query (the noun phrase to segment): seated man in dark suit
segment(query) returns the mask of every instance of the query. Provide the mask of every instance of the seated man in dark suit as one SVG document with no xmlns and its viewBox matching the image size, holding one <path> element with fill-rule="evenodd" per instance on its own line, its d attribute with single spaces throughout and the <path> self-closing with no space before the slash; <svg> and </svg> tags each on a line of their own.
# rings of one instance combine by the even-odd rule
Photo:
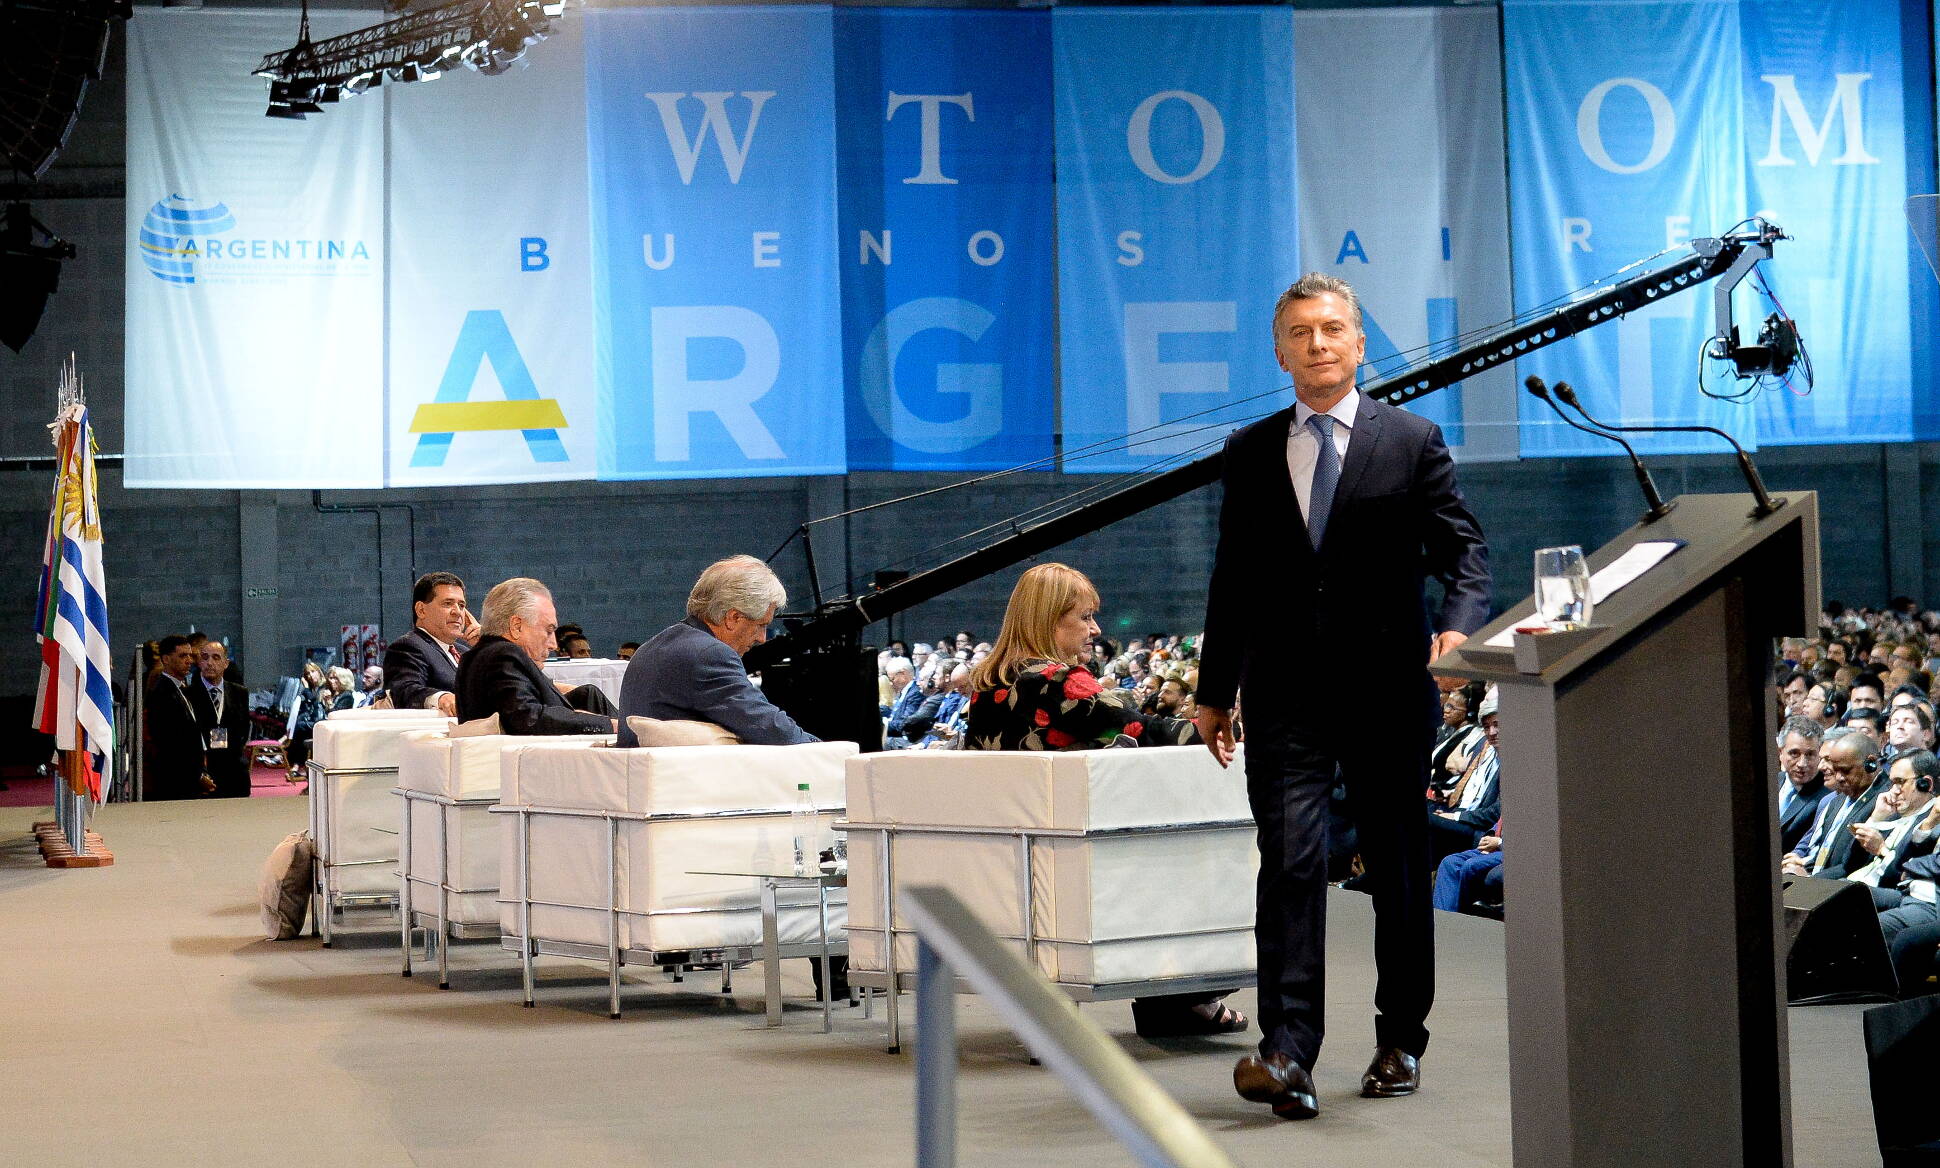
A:
<svg viewBox="0 0 1940 1168">
<path fill-rule="evenodd" d="M 643 644 L 630 660 L 621 685 L 619 747 L 639 746 L 637 737 L 625 723 L 627 717 L 699 721 L 719 725 L 749 745 L 785 745 L 819 741 L 769 701 L 748 679 L 741 655 L 766 639 L 766 629 L 787 597 L 781 582 L 763 562 L 745 554 L 718 561 L 703 571 L 687 599 L 687 619 L 668 627 Z"/>
<path fill-rule="evenodd" d="M 1785 720 L 1781 733 L 1779 793 L 1781 852 L 1789 852 L 1796 847 L 1812 827 L 1820 804 L 1828 795 L 1818 764 L 1824 729 L 1815 719 L 1793 715 Z"/>
<path fill-rule="evenodd" d="M 1877 741 L 1863 731 L 1853 731 L 1821 748 L 1820 767 L 1831 796 L 1819 817 L 1819 829 L 1800 845 L 1809 851 L 1787 853 L 1781 863 L 1782 874 L 1796 876 L 1826 874 L 1831 878 L 1843 878 L 1872 858 L 1864 852 L 1854 855 L 1852 827 L 1865 823 L 1875 808 L 1875 801 L 1888 784 L 1887 771 L 1881 766 Z"/>
<path fill-rule="evenodd" d="M 387 648 L 383 664 L 391 706 L 400 709 L 437 709 L 449 717 L 457 717 L 456 685 L 459 659 L 477 636 L 480 628 L 467 609 L 464 582 L 450 572 L 430 572 L 418 578 L 413 589 L 414 628 Z"/>
<path fill-rule="evenodd" d="M 214 796 L 248 798 L 251 793 L 248 741 L 250 737 L 249 696 L 245 687 L 226 679 L 229 663 L 226 647 L 219 641 L 210 638 L 198 650 L 199 671 L 185 684 L 206 744 L 207 771 L 215 785 Z"/>
<path fill-rule="evenodd" d="M 615 728 L 614 718 L 573 708 L 540 667 L 555 645 L 557 620 L 551 594 L 541 582 L 528 578 L 515 578 L 499 584 L 488 593 L 482 609 L 482 636 L 461 659 L 456 677 L 457 717 L 464 722 L 498 715 L 501 733 L 519 735 L 606 734 Z"/>
</svg>

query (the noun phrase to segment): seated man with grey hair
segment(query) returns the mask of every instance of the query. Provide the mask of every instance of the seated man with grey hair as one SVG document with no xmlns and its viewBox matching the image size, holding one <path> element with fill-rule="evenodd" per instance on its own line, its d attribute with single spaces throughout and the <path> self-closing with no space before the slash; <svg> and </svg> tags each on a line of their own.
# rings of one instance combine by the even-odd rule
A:
<svg viewBox="0 0 1940 1168">
<path fill-rule="evenodd" d="M 540 668 L 556 644 L 557 618 L 551 594 L 541 582 L 528 578 L 514 578 L 498 584 L 486 595 L 481 614 L 482 635 L 460 659 L 456 682 L 457 718 L 466 722 L 498 715 L 500 732 L 513 735 L 604 734 L 617 729 L 608 705 L 593 687 L 579 686 L 574 695 L 594 699 L 607 709 L 595 712 L 575 708 Z"/>
<path fill-rule="evenodd" d="M 688 598 L 686 619 L 663 630 L 641 645 L 630 661 L 621 686 L 619 747 L 640 745 L 626 718 L 641 717 L 671 721 L 698 721 L 720 726 L 748 745 L 786 745 L 819 741 L 771 703 L 749 680 L 741 655 L 766 640 L 767 628 L 786 599 L 785 588 L 765 563 L 743 554 L 718 561 L 703 570 Z"/>
</svg>

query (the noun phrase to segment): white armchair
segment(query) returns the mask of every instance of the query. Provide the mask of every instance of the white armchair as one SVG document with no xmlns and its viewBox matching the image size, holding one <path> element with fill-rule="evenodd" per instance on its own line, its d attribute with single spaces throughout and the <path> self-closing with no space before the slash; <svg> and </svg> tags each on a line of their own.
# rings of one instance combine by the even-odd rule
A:
<svg viewBox="0 0 1940 1168">
<path fill-rule="evenodd" d="M 1251 983 L 1255 962 L 1253 931 L 1258 854 L 1241 761 L 1222 770 L 1202 746 L 1054 752 L 889 752 L 850 759 L 847 778 L 850 848 L 849 940 L 851 985 L 888 989 L 890 1044 L 900 1045 L 895 991 L 912 983 L 916 936 L 888 912 L 904 887 L 945 884 L 991 927 L 1078 1001 L 1233 988 Z"/>
<path fill-rule="evenodd" d="M 751 960 L 761 932 L 758 876 L 713 874 L 787 871 L 793 864 L 791 812 L 800 782 L 807 782 L 825 831 L 842 811 L 843 764 L 857 750 L 852 743 L 834 742 L 789 746 L 708 746 L 588 750 L 538 743 L 506 749 L 501 792 L 501 929 L 506 947 L 521 954 L 527 1005 L 533 1002 L 533 959 L 536 953 L 602 960 L 608 964 L 610 1014 L 619 1015 L 619 971 L 622 965 L 712 965 Z M 782 907 L 778 925 L 783 951 L 805 956 L 820 933 L 817 905 Z M 842 924 L 843 904 L 838 889 L 829 906 L 831 930 Z"/>
<path fill-rule="evenodd" d="M 314 727 L 308 774 L 309 823 L 316 854 L 311 926 L 328 947 L 332 942 L 332 928 L 340 913 L 349 907 L 388 907 L 396 904 L 397 816 L 391 793 L 396 783 L 400 747 L 406 734 L 420 730 L 443 730 L 448 721 L 436 712 L 347 710 L 337 711 Z"/>
</svg>

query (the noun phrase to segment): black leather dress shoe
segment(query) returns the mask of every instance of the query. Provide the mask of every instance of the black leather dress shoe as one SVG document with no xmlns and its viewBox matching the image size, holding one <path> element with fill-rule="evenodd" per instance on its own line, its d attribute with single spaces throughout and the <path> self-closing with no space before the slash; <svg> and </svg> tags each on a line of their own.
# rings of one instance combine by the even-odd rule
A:
<svg viewBox="0 0 1940 1168">
<path fill-rule="evenodd" d="M 1248 1055 L 1240 1059 L 1234 1070 L 1234 1084 L 1239 1096 L 1250 1101 L 1271 1104 L 1275 1114 L 1285 1119 L 1304 1119 L 1316 1117 L 1318 1110 L 1314 1085 L 1308 1071 L 1285 1054 L 1277 1053 L 1265 1056 Z"/>
<path fill-rule="evenodd" d="M 1407 1096 L 1416 1092 L 1421 1084 L 1418 1058 L 1396 1047 L 1379 1047 L 1362 1080 L 1362 1096 L 1372 1098 L 1389 1098 Z"/>
</svg>

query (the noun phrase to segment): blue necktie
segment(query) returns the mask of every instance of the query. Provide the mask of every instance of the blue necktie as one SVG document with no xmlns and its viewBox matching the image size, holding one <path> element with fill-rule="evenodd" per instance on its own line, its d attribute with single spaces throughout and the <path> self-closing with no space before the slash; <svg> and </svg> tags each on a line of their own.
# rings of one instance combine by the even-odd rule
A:
<svg viewBox="0 0 1940 1168">
<path fill-rule="evenodd" d="M 1306 424 L 1315 431 L 1319 444 L 1309 496 L 1307 524 L 1312 545 L 1317 551 L 1321 546 L 1340 474 L 1339 456 L 1331 436 L 1335 420 L 1329 415 L 1316 413 L 1309 417 Z"/>
</svg>

